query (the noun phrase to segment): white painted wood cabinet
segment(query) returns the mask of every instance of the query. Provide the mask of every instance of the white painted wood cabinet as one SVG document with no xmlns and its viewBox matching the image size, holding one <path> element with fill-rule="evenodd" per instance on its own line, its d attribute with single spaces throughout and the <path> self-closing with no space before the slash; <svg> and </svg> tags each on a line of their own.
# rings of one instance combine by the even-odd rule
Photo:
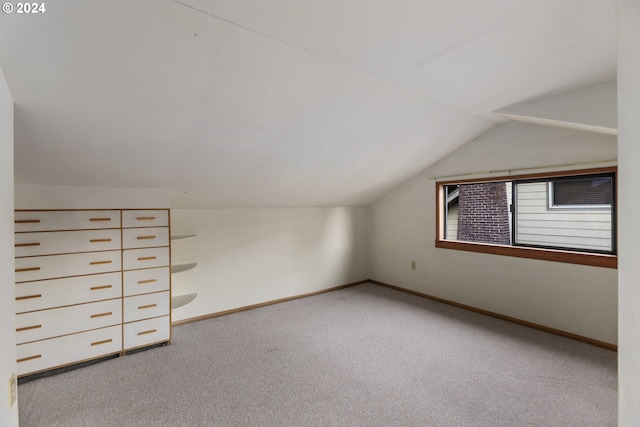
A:
<svg viewBox="0 0 640 427">
<path fill-rule="evenodd" d="M 20 210 L 15 212 L 16 323 L 18 375 L 25 376 L 115 354 L 124 354 L 129 350 L 171 341 L 171 291 L 169 209 L 109 209 L 105 210 Z"/>
</svg>

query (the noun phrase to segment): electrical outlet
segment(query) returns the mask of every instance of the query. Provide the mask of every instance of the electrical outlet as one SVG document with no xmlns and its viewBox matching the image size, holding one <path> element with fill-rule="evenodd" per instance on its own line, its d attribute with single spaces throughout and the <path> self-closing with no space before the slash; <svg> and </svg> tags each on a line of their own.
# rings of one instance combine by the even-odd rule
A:
<svg viewBox="0 0 640 427">
<path fill-rule="evenodd" d="M 416 270 L 417 269 L 416 265 L 416 261 L 411 261 L 411 268 L 412 270 Z"/>
<path fill-rule="evenodd" d="M 9 387 L 9 408 L 12 408 L 16 401 L 17 395 L 17 384 L 16 377 L 15 373 L 10 376 L 8 387 Z"/>
</svg>

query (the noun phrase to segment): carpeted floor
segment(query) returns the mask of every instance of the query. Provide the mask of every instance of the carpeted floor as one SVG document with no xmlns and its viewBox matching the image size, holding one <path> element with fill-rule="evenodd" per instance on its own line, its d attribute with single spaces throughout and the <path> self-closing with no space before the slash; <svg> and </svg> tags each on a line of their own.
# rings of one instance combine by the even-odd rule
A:
<svg viewBox="0 0 640 427">
<path fill-rule="evenodd" d="M 19 385 L 20 426 L 460 426 L 616 426 L 617 353 L 371 284 L 363 285 L 173 328 L 174 344 Z"/>
</svg>

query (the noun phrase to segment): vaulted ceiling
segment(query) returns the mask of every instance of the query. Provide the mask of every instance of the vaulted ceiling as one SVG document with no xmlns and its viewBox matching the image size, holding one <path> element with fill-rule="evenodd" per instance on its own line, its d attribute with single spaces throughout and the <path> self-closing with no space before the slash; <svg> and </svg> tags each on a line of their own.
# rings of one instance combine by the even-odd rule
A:
<svg viewBox="0 0 640 427">
<path fill-rule="evenodd" d="M 17 183 L 170 189 L 177 205 L 195 207 L 292 207 L 357 205 L 368 203 L 506 118 L 492 112 L 514 103 L 612 79 L 616 74 L 615 0 L 208 0 L 74 0 L 45 1 L 45 13 L 28 15 L 12 13 L 0 15 L 0 62 L 15 101 L 15 179 Z"/>
</svg>

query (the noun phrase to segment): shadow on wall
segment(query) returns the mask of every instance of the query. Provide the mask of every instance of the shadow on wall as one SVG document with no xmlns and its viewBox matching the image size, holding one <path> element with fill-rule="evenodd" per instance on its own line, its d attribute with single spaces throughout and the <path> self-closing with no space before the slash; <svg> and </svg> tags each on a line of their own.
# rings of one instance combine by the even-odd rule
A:
<svg viewBox="0 0 640 427">
<path fill-rule="evenodd" d="M 337 207 L 333 208 L 191 210 L 172 210 L 173 229 L 175 233 L 187 230 L 199 234 L 196 242 L 198 267 L 186 276 L 175 277 L 177 286 L 183 280 L 207 280 L 206 289 L 203 283 L 189 285 L 192 291 L 208 292 L 210 297 L 229 302 L 231 308 L 323 289 L 367 278 L 367 237 L 366 208 Z M 176 251 L 176 257 L 183 256 Z"/>
</svg>

